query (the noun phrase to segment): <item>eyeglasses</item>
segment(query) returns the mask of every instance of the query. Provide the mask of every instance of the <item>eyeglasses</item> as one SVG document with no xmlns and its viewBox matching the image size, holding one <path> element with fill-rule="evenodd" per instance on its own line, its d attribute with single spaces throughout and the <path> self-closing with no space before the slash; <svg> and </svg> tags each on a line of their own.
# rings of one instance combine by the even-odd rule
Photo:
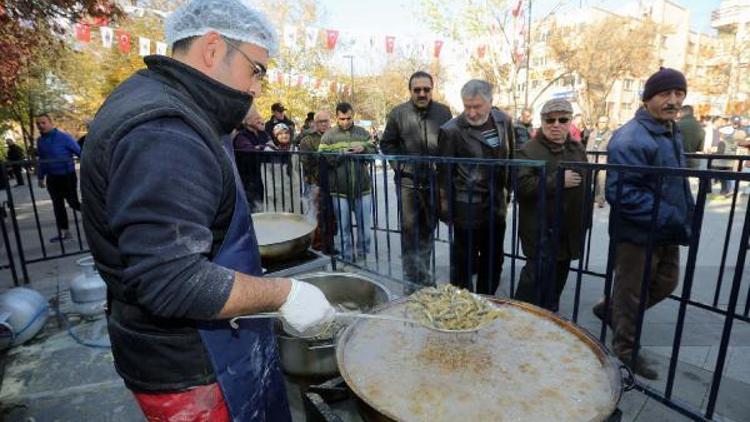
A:
<svg viewBox="0 0 750 422">
<path fill-rule="evenodd" d="M 572 120 L 568 117 L 560 117 L 558 118 L 546 118 L 545 117 L 544 122 L 549 125 L 556 124 L 554 123 L 558 122 L 561 124 L 566 124 L 570 122 Z"/>
<path fill-rule="evenodd" d="M 261 64 L 256 62 L 248 57 L 241 49 L 226 38 L 224 38 L 225 42 L 233 49 L 241 54 L 252 66 L 251 71 L 254 78 L 258 80 L 263 80 L 266 76 L 267 72 L 267 68 Z"/>
<path fill-rule="evenodd" d="M 423 92 L 426 94 L 430 93 L 432 89 L 431 87 L 417 87 L 412 89 L 412 91 L 416 94 L 420 94 L 418 93 Z"/>
</svg>

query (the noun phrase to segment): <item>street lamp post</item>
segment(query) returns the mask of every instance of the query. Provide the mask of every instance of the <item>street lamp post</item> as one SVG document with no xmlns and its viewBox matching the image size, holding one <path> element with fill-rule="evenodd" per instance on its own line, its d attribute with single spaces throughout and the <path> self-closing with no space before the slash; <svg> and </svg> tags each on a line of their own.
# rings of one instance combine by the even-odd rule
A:
<svg viewBox="0 0 750 422">
<path fill-rule="evenodd" d="M 354 75 L 353 62 L 354 56 L 352 55 L 344 55 L 343 57 L 350 60 L 350 93 L 349 97 L 350 101 L 352 101 L 354 93 Z"/>
</svg>

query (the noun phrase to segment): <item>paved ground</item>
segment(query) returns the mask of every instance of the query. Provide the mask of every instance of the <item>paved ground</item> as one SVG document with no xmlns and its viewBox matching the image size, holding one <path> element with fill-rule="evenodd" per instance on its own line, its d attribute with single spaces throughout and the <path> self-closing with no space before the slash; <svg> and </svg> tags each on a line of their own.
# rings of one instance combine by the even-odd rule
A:
<svg viewBox="0 0 750 422">
<path fill-rule="evenodd" d="M 9 421 L 86 420 L 130 421 L 141 419 L 137 407 L 113 369 L 109 350 L 80 346 L 55 318 L 51 318 L 42 334 L 26 345 L 10 350 L 1 360 L 4 372 L 0 396 L 0 419 Z M 705 408 L 724 322 L 724 317 L 689 306 L 687 314 L 674 393 L 675 398 L 696 408 Z M 750 332 L 750 324 L 735 320 L 717 407 L 717 420 L 736 421 L 750 420 Z M 729 201 L 715 200 L 708 207 L 698 255 L 692 299 L 707 303 L 713 301 L 721 265 L 723 245 L 727 230 Z M 643 336 L 644 352 L 661 364 L 660 372 L 665 375 L 674 334 L 678 303 L 670 300 L 655 307 L 647 315 Z M 50 298 L 66 290 L 69 280 L 80 271 L 73 257 L 28 266 L 32 286 Z M 624 395 L 620 405 L 626 421 L 687 420 L 681 415 L 633 390 Z M 377 235 L 378 255 L 373 252 L 363 264 L 373 272 L 400 277 L 400 248 L 397 235 L 381 233 Z M 590 312 L 590 307 L 602 295 L 603 281 L 598 277 L 583 276 L 578 323 L 598 335 L 600 326 Z M 589 270 L 603 273 L 606 260 L 608 239 L 606 233 L 607 209 L 596 211 Z M 22 200 L 28 191 L 17 187 L 14 191 L 24 212 L 19 217 L 24 245 L 34 257 L 43 256 L 31 207 Z M 736 219 L 729 231 L 732 235 L 718 306 L 726 309 L 734 268 L 741 222 Z M 44 239 L 54 235 L 49 204 L 43 192 L 35 192 L 41 197 L 40 210 Z M 73 328 L 80 338 L 101 341 L 104 333 L 100 324 L 86 323 Z M 436 274 L 439 280 L 446 280 L 448 271 L 447 244 L 440 243 L 436 249 Z M 561 315 L 572 317 L 575 276 L 571 275 L 562 303 Z M 742 286 L 738 309 L 744 309 L 750 283 L 750 278 L 741 273 Z M 512 262 L 507 259 L 499 295 L 507 295 Z M 0 271 L 0 291 L 12 286 L 9 271 Z M 296 420 L 303 420 L 294 387 L 290 386 Z M 663 378 L 650 384 L 656 390 L 663 390 L 665 382 Z M 384 228 L 385 206 L 379 208 L 379 225 Z M 396 227 L 395 211 L 389 211 L 391 229 Z M 385 281 L 394 292 L 400 292 L 400 286 Z M 746 204 L 744 198 L 740 204 L 743 218 Z M 523 263 L 516 262 L 515 278 Z M 47 253 L 60 253 L 58 245 Z M 70 242 L 74 250 L 79 244 Z M 7 258 L 0 254 L 0 263 Z M 66 301 L 63 293 L 63 312 Z"/>
</svg>

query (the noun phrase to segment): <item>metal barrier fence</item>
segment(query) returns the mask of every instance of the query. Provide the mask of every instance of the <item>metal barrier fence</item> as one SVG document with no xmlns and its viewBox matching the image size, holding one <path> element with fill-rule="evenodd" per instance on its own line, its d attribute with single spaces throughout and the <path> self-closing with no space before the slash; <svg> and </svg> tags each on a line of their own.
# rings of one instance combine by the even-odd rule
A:
<svg viewBox="0 0 750 422">
<path fill-rule="evenodd" d="M 34 173 L 39 164 L 39 160 L 26 160 L 15 162 L 6 162 L 1 165 L 0 188 L 5 191 L 5 199 L 0 206 L 0 228 L 3 240 L 3 253 L 0 257 L 0 270 L 8 269 L 15 285 L 28 284 L 30 280 L 27 265 L 77 255 L 88 252 L 88 248 L 81 226 L 79 211 L 72 208 L 70 204 L 65 207 L 68 211 L 72 210 L 72 226 L 70 232 L 74 237 L 68 241 L 61 238 L 61 233 L 55 222 L 54 212 L 48 190 L 39 187 Z M 64 160 L 45 160 L 44 163 L 68 162 Z M 58 239 L 53 242 L 47 237 L 51 235 Z"/>
<path fill-rule="evenodd" d="M 256 153 L 237 153 L 237 162 L 253 211 L 304 213 L 311 221 L 321 223 L 323 240 L 329 239 L 337 261 L 403 283 L 406 292 L 426 282 L 455 279 L 457 266 L 465 267 L 457 274 L 486 278 L 491 289 L 500 269 L 495 260 L 504 256 L 499 293 L 513 298 L 518 293 L 519 261 L 525 265 L 526 257 L 522 252 L 519 226 L 523 211 L 519 209 L 518 194 L 520 179 L 537 174 L 538 210 L 554 210 L 552 221 L 539 212 L 537 241 L 547 252 L 535 256 L 530 268 L 535 278 L 533 302 L 552 308 L 547 296 L 553 285 L 555 247 L 566 215 L 561 205 L 561 171 L 552 196 L 545 194 L 546 169 L 543 162 L 412 157 L 264 152 Z M 750 229 L 750 215 L 739 194 L 750 185 L 750 174 L 736 171 L 638 168 L 589 163 L 564 163 L 561 167 L 581 172 L 586 189 L 579 216 L 587 232 L 578 261 L 572 264 L 566 297 L 571 299 L 558 312 L 598 334 L 606 345 L 608 326 L 580 310 L 595 293 L 610 304 L 615 277 L 614 260 L 617 243 L 601 232 L 610 213 L 618 214 L 618 200 L 609 209 L 596 209 L 597 172 L 618 172 L 640 174 L 660 180 L 667 178 L 689 178 L 697 200 L 680 292 L 670 294 L 667 301 L 677 307 L 669 323 L 672 331 L 667 376 L 664 386 L 640 381 L 637 387 L 641 392 L 692 419 L 712 419 L 716 411 L 729 351 L 738 328 L 745 330 L 750 319 L 750 288 L 744 273 Z M 26 265 L 87 252 L 76 210 L 73 214 L 75 241 L 48 244 L 46 236 L 59 235 L 46 191 L 37 187 L 31 169 L 38 164 L 34 160 L 1 165 L 6 198 L 0 209 L 0 229 L 5 254 L 0 257 L 0 268 L 9 270 L 16 285 L 29 281 Z M 722 319 L 718 348 L 705 403 L 680 396 L 684 378 L 679 376 L 680 354 L 686 334 L 685 327 L 694 311 L 706 312 Z M 644 301 L 638 307 L 636 344 L 633 356 L 638 356 L 642 337 L 649 325 Z M 409 251 L 424 249 L 420 244 L 403 247 L 404 232 L 429 241 L 427 258 L 408 256 Z M 733 182 L 730 197 L 709 201 L 710 186 L 715 182 Z M 750 156 L 704 156 L 696 154 L 687 156 L 712 164 L 717 160 L 733 160 L 741 171 Z M 478 252 L 461 255 L 463 261 L 455 259 L 457 225 L 466 251 L 474 251 L 480 234 L 485 243 Z M 10 172 L 21 167 L 24 187 L 11 187 Z M 357 242 L 367 234 L 372 241 L 357 254 Z M 369 190 L 370 203 L 349 200 Z M 701 259 L 712 261 L 716 273 L 701 268 Z M 415 219 L 408 216 L 415 209 L 426 211 Z M 416 188 L 403 183 L 407 179 L 418 180 Z M 310 168 L 318 168 L 318 179 L 311 178 Z M 593 153 L 591 161 L 600 160 L 604 154 Z M 415 266 L 426 264 L 427 268 L 404 268 L 404 264 Z M 505 216 L 500 211 L 510 196 Z M 498 218 L 479 219 L 485 213 Z M 720 218 L 708 219 L 710 213 L 718 214 Z M 420 231 L 425 227 L 431 228 L 429 235 Z M 463 178 L 465 183 L 456 185 L 456 178 Z M 482 252 L 490 256 L 481 263 Z M 348 214 L 349 225 L 340 217 Z M 656 191 L 657 203 L 663 192 Z M 402 177 L 394 177 L 394 167 Z M 248 181 L 261 181 L 248 187 Z M 477 206 L 459 208 L 466 203 Z M 643 279 L 651 280 L 646 270 Z M 659 215 L 651 215 L 652 224 Z M 455 220 L 468 215 L 464 222 Z"/>
</svg>

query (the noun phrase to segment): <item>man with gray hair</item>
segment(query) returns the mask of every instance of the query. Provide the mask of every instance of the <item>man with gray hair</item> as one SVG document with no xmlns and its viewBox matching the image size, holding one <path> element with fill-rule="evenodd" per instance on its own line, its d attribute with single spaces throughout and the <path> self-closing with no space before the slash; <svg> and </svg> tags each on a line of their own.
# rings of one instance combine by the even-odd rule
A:
<svg viewBox="0 0 750 422">
<path fill-rule="evenodd" d="M 440 196 L 440 218 L 453 227 L 453 239 L 451 243 L 451 284 L 485 294 L 494 295 L 498 287 L 504 258 L 503 247 L 509 174 L 506 168 L 495 163 L 488 162 L 480 164 L 458 163 L 440 165 L 438 169 L 438 181 Z M 461 91 L 464 112 L 441 127 L 438 139 L 438 156 L 484 159 L 513 159 L 515 146 L 514 127 L 511 117 L 492 106 L 492 86 L 484 80 L 471 80 L 464 85 Z M 471 278 L 474 273 L 478 273 L 476 289 L 472 288 Z"/>
<path fill-rule="evenodd" d="M 173 57 L 146 56 L 146 67 L 118 86 L 98 112 L 90 128 L 81 167 L 84 228 L 98 269 L 108 286 L 108 326 L 116 369 L 135 396 L 148 420 L 291 421 L 271 319 L 243 320 L 233 329 L 228 320 L 238 316 L 278 310 L 288 331 L 304 334 L 330 321 L 335 311 L 318 288 L 290 278 L 264 279 L 262 273 L 256 238 L 241 182 L 236 176 L 229 133 L 240 125 L 255 96 L 259 95 L 269 56 L 277 50 L 277 35 L 264 16 L 241 0 L 190 0 L 166 19 L 166 38 L 172 46 Z"/>
</svg>

